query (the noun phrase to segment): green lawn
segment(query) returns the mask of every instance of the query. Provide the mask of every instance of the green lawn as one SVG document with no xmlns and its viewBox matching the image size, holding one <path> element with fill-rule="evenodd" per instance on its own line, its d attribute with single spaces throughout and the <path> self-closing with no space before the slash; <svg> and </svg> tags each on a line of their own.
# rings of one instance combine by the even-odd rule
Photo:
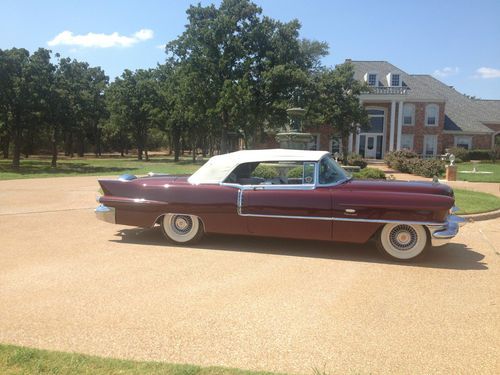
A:
<svg viewBox="0 0 500 375">
<path fill-rule="evenodd" d="M 467 162 L 457 164 L 458 169 L 457 178 L 458 180 L 476 182 L 500 182 L 500 161 L 494 164 L 490 162 L 483 162 L 476 165 L 476 169 L 479 171 L 485 171 L 494 172 L 491 174 L 480 174 L 464 173 L 460 173 L 460 171 L 472 171 L 473 167 L 472 163 Z"/>
<path fill-rule="evenodd" d="M 149 162 L 139 161 L 135 158 L 108 157 L 96 158 L 84 157 L 86 158 L 64 158 L 59 161 L 56 169 L 51 168 L 49 158 L 31 158 L 22 160 L 20 169 L 17 171 L 12 168 L 10 160 L 0 159 L 0 180 L 27 178 L 56 177 L 61 176 L 98 175 L 117 175 L 128 173 L 140 175 L 144 175 L 151 171 L 155 172 L 175 174 L 190 174 L 197 170 L 204 162 L 200 162 L 192 163 L 191 158 L 182 159 L 178 162 L 174 162 L 172 157 L 153 157 Z"/>
<path fill-rule="evenodd" d="M 184 375 L 227 375 L 231 374 L 242 375 L 257 375 L 272 374 L 267 372 L 255 372 L 229 368 L 215 367 L 202 367 L 191 365 L 156 362 L 144 362 L 104 358 L 78 354 L 49 351 L 0 344 L 0 373 L 4 375 L 25 374 L 50 374 L 67 375 L 90 374 L 94 375 L 107 374 L 133 375 L 140 374 L 161 374 Z"/>
<path fill-rule="evenodd" d="M 454 189 L 455 195 L 455 205 L 461 209 L 456 214 L 466 214 L 479 213 L 491 211 L 495 210 L 500 209 L 500 198 L 490 194 L 485 193 L 459 189 Z"/>
</svg>

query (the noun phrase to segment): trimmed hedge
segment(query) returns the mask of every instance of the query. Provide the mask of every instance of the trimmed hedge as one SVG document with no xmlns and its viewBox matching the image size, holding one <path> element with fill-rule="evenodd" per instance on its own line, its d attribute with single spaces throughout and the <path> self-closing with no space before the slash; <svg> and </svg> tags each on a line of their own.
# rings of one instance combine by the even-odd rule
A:
<svg viewBox="0 0 500 375">
<path fill-rule="evenodd" d="M 500 148 L 492 150 L 488 149 L 475 149 L 469 150 L 459 147 L 453 147 L 448 150 L 448 152 L 454 155 L 457 163 L 463 162 L 467 162 L 471 160 L 490 160 L 494 162 L 499 158 Z"/>
<path fill-rule="evenodd" d="M 370 168 L 368 167 L 363 169 L 359 172 L 353 173 L 353 177 L 357 179 L 386 179 L 385 173 L 381 170 L 376 168 Z"/>
<path fill-rule="evenodd" d="M 367 162 L 363 159 L 361 155 L 352 153 L 353 154 L 348 154 L 347 159 L 347 165 L 352 166 L 358 166 L 362 169 L 366 168 L 367 166 Z"/>
<path fill-rule="evenodd" d="M 258 177 L 266 179 L 271 179 L 279 176 L 279 174 L 276 168 L 270 166 L 259 164 L 255 169 L 252 174 L 253 177 Z"/>
<path fill-rule="evenodd" d="M 385 160 L 387 162 L 388 166 L 403 173 L 408 173 L 430 178 L 441 175 L 445 172 L 445 161 L 438 159 L 422 159 L 418 158 L 418 155 L 412 152 L 402 150 L 389 153 L 386 155 Z"/>
</svg>

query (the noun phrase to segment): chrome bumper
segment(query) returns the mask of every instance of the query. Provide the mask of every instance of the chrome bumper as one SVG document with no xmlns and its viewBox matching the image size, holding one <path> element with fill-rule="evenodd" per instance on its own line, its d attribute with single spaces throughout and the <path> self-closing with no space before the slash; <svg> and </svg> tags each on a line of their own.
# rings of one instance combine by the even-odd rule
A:
<svg viewBox="0 0 500 375">
<path fill-rule="evenodd" d="M 455 215 L 449 215 L 445 225 L 437 227 L 429 227 L 431 235 L 431 243 L 434 247 L 443 245 L 449 242 L 452 238 L 456 236 L 458 232 L 460 227 L 466 224 L 466 220 L 465 219 Z"/>
<path fill-rule="evenodd" d="M 113 207 L 108 207 L 102 204 L 100 204 L 95 210 L 95 212 L 97 219 L 110 223 L 114 224 L 116 223 L 115 218 L 115 208 Z"/>
</svg>

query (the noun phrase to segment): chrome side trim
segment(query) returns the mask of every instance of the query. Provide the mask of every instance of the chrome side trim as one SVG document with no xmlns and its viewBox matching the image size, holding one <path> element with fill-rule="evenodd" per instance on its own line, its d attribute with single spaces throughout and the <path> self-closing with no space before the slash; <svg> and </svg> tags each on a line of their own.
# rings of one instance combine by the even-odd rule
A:
<svg viewBox="0 0 500 375">
<path fill-rule="evenodd" d="M 102 204 L 101 204 L 94 210 L 97 219 L 113 224 L 117 223 L 116 222 L 115 215 L 115 208 L 113 207 L 108 207 Z"/>
<path fill-rule="evenodd" d="M 284 215 L 260 214 L 255 214 L 243 213 L 243 191 L 248 189 L 241 189 L 238 191 L 237 202 L 237 212 L 239 216 L 252 217 L 274 218 L 281 219 L 291 219 L 312 220 L 335 221 L 362 222 L 386 224 L 389 223 L 393 223 L 415 225 L 423 225 L 433 227 L 442 227 L 446 225 L 446 222 L 430 222 L 408 221 L 401 220 L 379 219 L 352 218 L 348 217 L 344 218 L 336 217 L 306 216 Z"/>
<path fill-rule="evenodd" d="M 236 188 L 242 190 L 315 190 L 315 184 L 298 184 L 294 185 L 292 184 L 288 185 L 282 184 L 284 185 L 268 185 L 264 184 L 260 185 L 242 185 L 235 183 L 220 183 L 219 186 L 224 186 Z"/>
</svg>

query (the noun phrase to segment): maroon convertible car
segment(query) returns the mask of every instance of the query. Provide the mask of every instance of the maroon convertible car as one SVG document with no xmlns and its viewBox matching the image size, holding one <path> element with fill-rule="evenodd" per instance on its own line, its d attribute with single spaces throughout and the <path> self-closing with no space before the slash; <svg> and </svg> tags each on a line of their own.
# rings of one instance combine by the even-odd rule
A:
<svg viewBox="0 0 500 375">
<path fill-rule="evenodd" d="M 99 180 L 104 195 L 98 198 L 100 204 L 95 211 L 98 218 L 111 223 L 143 227 L 151 227 L 159 223 L 165 236 L 175 243 L 189 244 L 198 240 L 206 233 L 219 233 L 362 243 L 376 238 L 380 251 L 396 260 L 409 260 L 421 255 L 427 247 L 444 245 L 457 234 L 460 226 L 465 220 L 454 215 L 454 194 L 452 189 L 444 184 L 428 182 L 402 182 L 351 179 L 327 152 L 274 149 L 268 150 L 241 151 L 213 157 L 191 176 L 155 175 L 144 177 L 125 175 L 116 180 Z"/>
</svg>

